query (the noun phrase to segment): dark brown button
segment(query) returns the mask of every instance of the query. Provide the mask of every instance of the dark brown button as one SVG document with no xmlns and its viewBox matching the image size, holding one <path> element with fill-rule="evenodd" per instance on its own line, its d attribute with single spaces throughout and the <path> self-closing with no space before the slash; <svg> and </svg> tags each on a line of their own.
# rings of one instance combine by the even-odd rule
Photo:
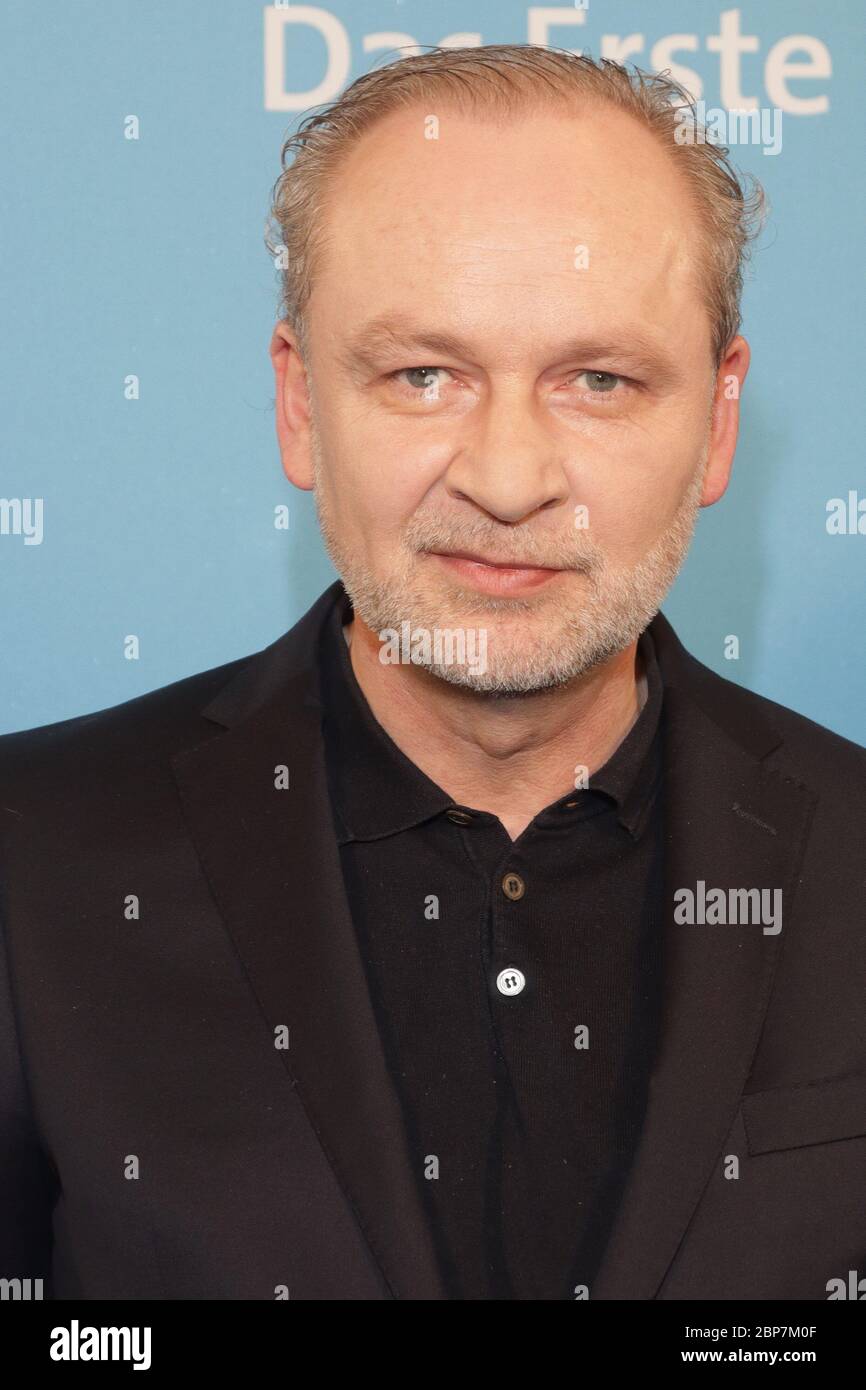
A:
<svg viewBox="0 0 866 1390">
<path fill-rule="evenodd" d="M 473 819 L 471 814 L 464 811 L 453 809 L 446 813 L 449 820 L 458 825 L 467 825 L 471 823 Z"/>
<path fill-rule="evenodd" d="M 523 897 L 525 890 L 525 884 L 522 878 L 515 873 L 511 872 L 506 874 L 502 880 L 502 889 L 505 895 L 511 900 L 516 901 Z"/>
</svg>

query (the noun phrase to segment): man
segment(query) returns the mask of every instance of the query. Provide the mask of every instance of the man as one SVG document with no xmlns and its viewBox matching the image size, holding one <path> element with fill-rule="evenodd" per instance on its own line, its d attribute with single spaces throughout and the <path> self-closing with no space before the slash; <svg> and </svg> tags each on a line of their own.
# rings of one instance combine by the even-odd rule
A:
<svg viewBox="0 0 866 1390">
<path fill-rule="evenodd" d="M 676 139 L 675 86 L 546 49 L 502 46 L 421 54 L 366 76 L 289 142 L 297 157 L 276 186 L 273 211 L 286 257 L 283 315 L 272 337 L 278 439 L 288 479 L 314 492 L 324 538 L 341 578 L 268 650 L 106 711 L 0 741 L 3 912 L 8 968 L 3 1057 L 2 1275 L 47 1278 L 56 1298 L 379 1299 L 826 1299 L 830 1282 L 866 1265 L 866 1043 L 861 1022 L 866 754 L 853 743 L 714 674 L 686 653 L 658 608 L 685 556 L 698 510 L 724 494 L 732 463 L 749 348 L 738 333 L 740 269 L 754 209 L 719 149 Z"/>
</svg>

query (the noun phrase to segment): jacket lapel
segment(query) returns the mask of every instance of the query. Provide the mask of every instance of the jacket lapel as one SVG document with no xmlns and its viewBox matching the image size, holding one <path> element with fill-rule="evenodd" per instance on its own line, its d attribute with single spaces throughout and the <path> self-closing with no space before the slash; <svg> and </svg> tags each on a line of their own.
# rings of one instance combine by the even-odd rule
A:
<svg viewBox="0 0 866 1390">
<path fill-rule="evenodd" d="M 793 890 L 816 797 L 808 788 L 762 766 L 762 761 L 782 740 L 755 707 L 748 693 L 716 676 L 686 652 L 660 613 L 651 628 L 664 681 L 666 886 L 664 908 L 664 989 L 660 1030 L 643 1131 L 608 1246 L 589 1295 L 595 1299 L 648 1299 L 656 1296 L 715 1165 L 722 1161 L 722 1146 L 735 1118 L 763 1024 L 777 960 L 791 922 Z M 675 925 L 673 892 L 684 887 L 695 891 L 700 879 L 710 888 L 781 888 L 783 911 L 780 933 L 764 934 L 762 925 Z"/>
<path fill-rule="evenodd" d="M 323 622 L 341 586 L 332 584 L 292 630 L 248 663 L 203 713 L 202 742 L 173 758 L 175 775 L 202 864 L 262 1010 L 265 1046 L 281 1024 L 291 1031 L 284 1064 L 394 1298 L 445 1299 L 446 1295 L 411 1163 L 398 1100 L 384 1058 L 343 886 L 327 791 L 312 661 Z M 781 740 L 746 692 L 714 675 L 686 652 L 660 613 L 651 626 L 664 683 L 665 843 L 664 995 L 659 1037 L 643 1131 L 605 1256 L 590 1292 L 592 1299 L 643 1299 L 656 1297 L 732 1126 L 758 1041 L 780 949 L 790 925 L 792 897 L 815 797 L 809 789 L 761 765 Z M 784 916 L 780 935 L 764 935 L 761 925 L 675 925 L 673 892 L 701 881 L 709 888 L 782 888 Z M 275 768 L 288 767 L 289 789 L 275 789 Z"/>
<path fill-rule="evenodd" d="M 312 660 L 322 624 L 340 586 L 335 583 L 289 633 L 252 660 L 204 712 L 213 736 L 173 759 L 174 770 L 198 853 L 263 1014 L 263 1046 L 271 1046 L 279 1025 L 289 1028 L 289 1047 L 280 1055 L 392 1295 L 404 1299 L 446 1298 L 410 1160 L 397 1096 L 388 1074 L 344 891 L 326 784 L 319 713 L 314 700 Z M 289 789 L 275 788 L 276 768 L 288 768 Z"/>
</svg>

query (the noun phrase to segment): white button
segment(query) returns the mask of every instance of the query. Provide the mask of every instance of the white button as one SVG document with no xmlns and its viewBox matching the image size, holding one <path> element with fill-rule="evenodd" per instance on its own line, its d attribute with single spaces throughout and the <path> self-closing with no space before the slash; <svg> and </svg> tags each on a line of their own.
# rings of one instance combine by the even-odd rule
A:
<svg viewBox="0 0 866 1390">
<path fill-rule="evenodd" d="M 514 967 L 508 967 L 498 974 L 496 982 L 498 990 L 503 994 L 509 996 L 519 994 L 525 988 L 526 978 L 522 971 Z"/>
</svg>

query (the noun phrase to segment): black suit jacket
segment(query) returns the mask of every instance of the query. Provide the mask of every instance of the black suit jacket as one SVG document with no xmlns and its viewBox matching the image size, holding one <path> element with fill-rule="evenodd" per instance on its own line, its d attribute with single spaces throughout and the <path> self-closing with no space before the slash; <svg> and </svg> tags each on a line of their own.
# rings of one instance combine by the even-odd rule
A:
<svg viewBox="0 0 866 1390">
<path fill-rule="evenodd" d="M 316 638 L 338 587 L 332 586 L 289 632 L 260 654 L 199 674 L 100 713 L 0 738 L 0 888 L 5 955 L 0 980 L 0 1278 L 44 1277 L 54 1298 L 431 1299 L 444 1295 L 345 900 L 326 790 L 318 713 L 307 697 Z M 664 1013 L 642 1138 L 599 1276 L 590 1292 L 594 1299 L 826 1299 L 828 1280 L 866 1273 L 866 880 L 866 751 L 789 710 L 722 679 L 688 654 L 661 613 L 651 623 L 665 686 L 667 912 Z M 781 887 L 785 916 L 777 936 L 756 925 L 675 925 L 672 893 L 700 881 L 711 887 Z M 275 786 L 279 766 L 288 767 L 289 789 Z"/>
</svg>

